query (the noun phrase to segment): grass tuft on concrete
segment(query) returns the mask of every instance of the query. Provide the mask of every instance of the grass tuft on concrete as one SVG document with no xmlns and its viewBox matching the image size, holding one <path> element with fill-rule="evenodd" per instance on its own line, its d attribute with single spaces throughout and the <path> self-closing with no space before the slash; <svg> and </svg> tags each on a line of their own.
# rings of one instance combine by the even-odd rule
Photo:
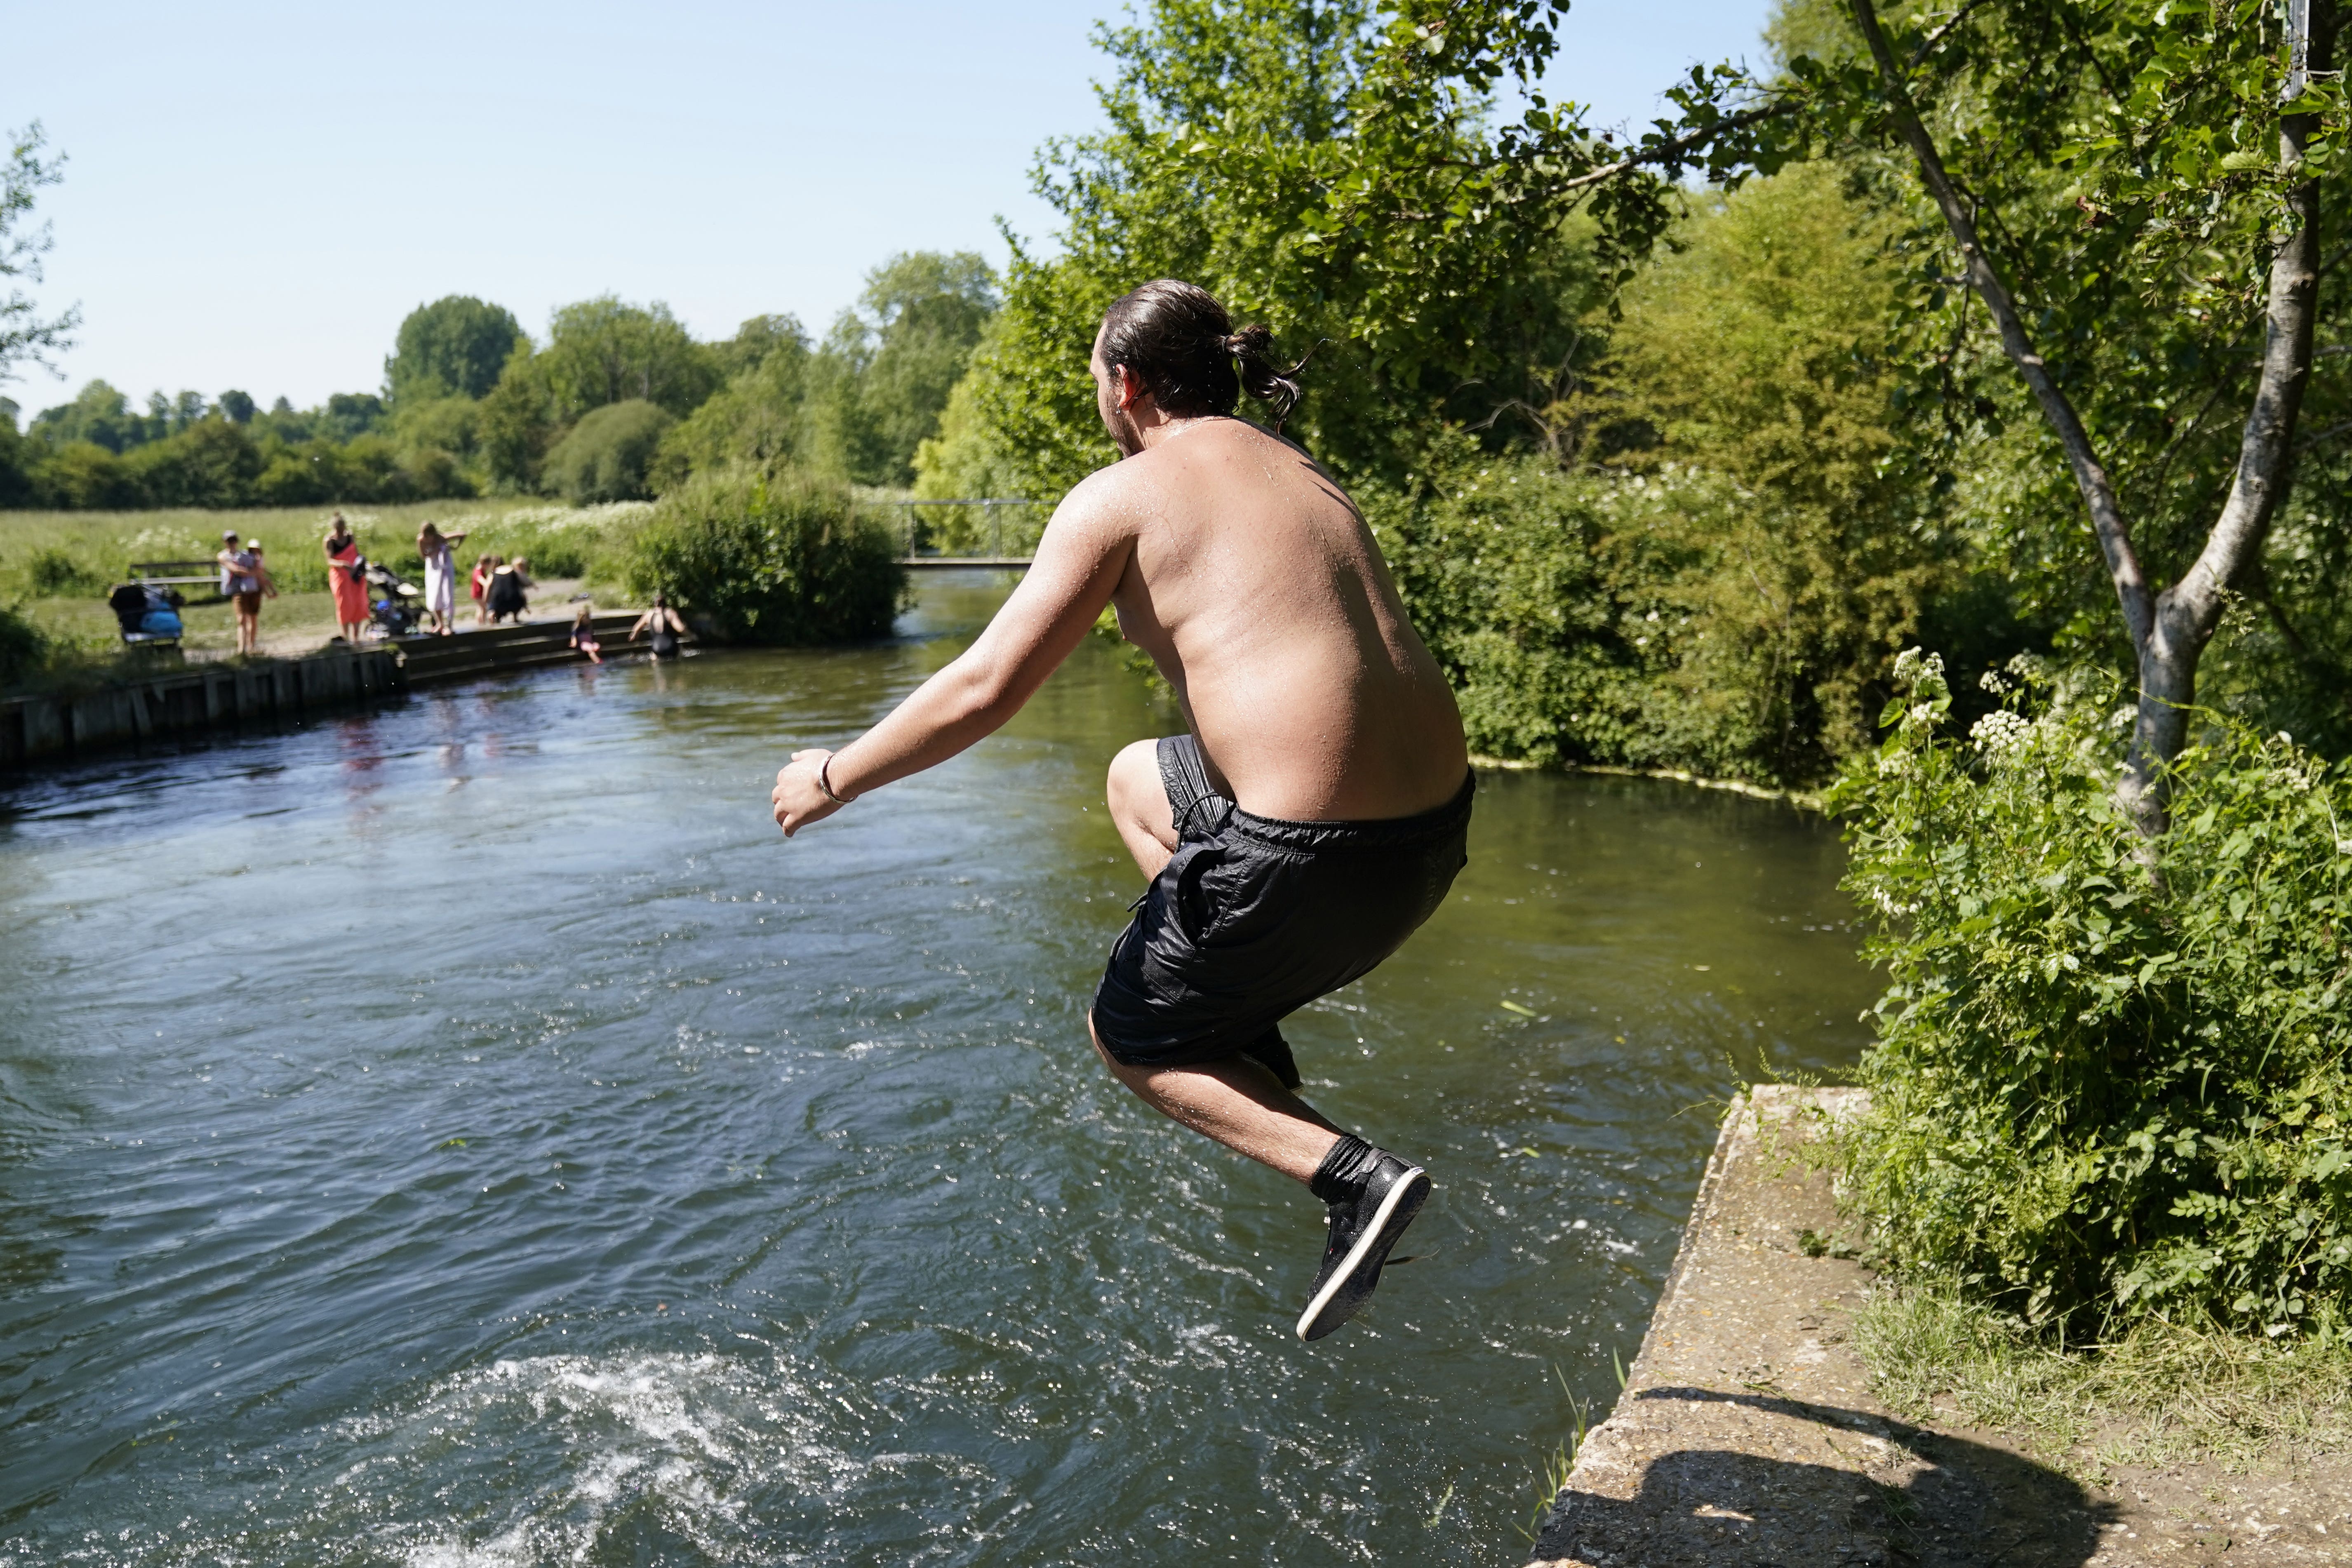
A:
<svg viewBox="0 0 2352 1568">
<path fill-rule="evenodd" d="M 2330 1317 L 2275 1340 L 2148 1319 L 2110 1342 L 2071 1351 L 2055 1348 L 2047 1334 L 1961 1296 L 1948 1284 L 1884 1284 L 1874 1290 L 1853 1320 L 1855 1344 L 1883 1400 L 1908 1420 L 1983 1427 L 2026 1444 L 2042 1459 L 2081 1479 L 2097 1481 L 2112 1468 L 2212 1464 L 2231 1472 L 2352 1447 L 2352 1329 Z"/>
</svg>

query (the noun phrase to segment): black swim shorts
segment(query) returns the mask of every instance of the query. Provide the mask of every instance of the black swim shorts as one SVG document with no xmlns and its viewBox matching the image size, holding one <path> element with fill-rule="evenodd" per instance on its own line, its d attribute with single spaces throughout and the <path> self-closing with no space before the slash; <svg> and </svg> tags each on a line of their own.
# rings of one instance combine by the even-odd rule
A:
<svg viewBox="0 0 2352 1568">
<path fill-rule="evenodd" d="M 1259 816 L 1213 792 L 1196 740 L 1190 734 L 1160 740 L 1157 756 L 1181 842 L 1172 858 L 1151 883 L 1112 952 L 1091 1012 L 1097 1036 L 1114 1060 L 1139 1068 L 1185 1066 L 1243 1054 L 1259 1062 L 1291 1089 L 1301 1079 L 1277 1024 L 1286 1015 L 1364 975 L 1391 953 L 1436 910 L 1464 864 L 1475 781 L 1470 775 L 1447 805 L 1411 817 L 1361 822 L 1295 822 Z"/>
</svg>

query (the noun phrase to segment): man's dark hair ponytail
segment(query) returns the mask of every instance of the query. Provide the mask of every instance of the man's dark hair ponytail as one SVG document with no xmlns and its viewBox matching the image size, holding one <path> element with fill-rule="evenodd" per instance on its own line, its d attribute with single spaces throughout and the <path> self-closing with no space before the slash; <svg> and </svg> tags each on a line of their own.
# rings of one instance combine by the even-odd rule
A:
<svg viewBox="0 0 2352 1568">
<path fill-rule="evenodd" d="M 1304 359 L 1286 372 L 1276 369 L 1270 356 L 1273 340 L 1270 330 L 1260 324 L 1251 324 L 1225 338 L 1226 348 L 1238 363 L 1241 387 L 1252 396 L 1268 404 L 1277 429 L 1299 401 L 1303 389 L 1296 377 L 1306 363 Z"/>
<path fill-rule="evenodd" d="M 1203 289 L 1177 280 L 1162 279 L 1142 285 L 1116 301 L 1106 313 L 1101 336 L 1105 364 L 1123 368 L 1139 380 L 1165 412 L 1177 417 L 1233 413 L 1242 391 L 1268 404 L 1277 430 L 1299 400 L 1302 389 L 1297 376 L 1305 363 L 1279 371 L 1271 357 L 1272 333 L 1265 325 L 1252 324 L 1234 331 L 1225 308 Z"/>
</svg>

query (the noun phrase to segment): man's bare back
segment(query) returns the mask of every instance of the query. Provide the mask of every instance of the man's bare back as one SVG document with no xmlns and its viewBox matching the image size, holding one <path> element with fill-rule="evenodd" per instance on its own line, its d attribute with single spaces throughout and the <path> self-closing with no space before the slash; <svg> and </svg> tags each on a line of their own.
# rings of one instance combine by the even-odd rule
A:
<svg viewBox="0 0 2352 1568">
<path fill-rule="evenodd" d="M 1336 1127 L 1294 1093 L 1301 1080 L 1280 1020 L 1378 965 L 1435 910 L 1465 861 L 1473 789 L 1457 707 L 1434 661 L 1411 626 L 1370 531 L 1341 489 L 1295 445 L 1231 415 L 1242 380 L 1282 413 L 1298 388 L 1265 363 L 1264 328 L 1234 332 L 1222 306 L 1194 287 L 1162 279 L 1114 304 L 1090 358 L 1104 426 L 1123 459 L 1074 487 L 1049 521 L 1026 574 L 974 644 L 849 746 L 796 752 L 771 794 L 774 817 L 788 837 L 875 788 L 950 758 L 1003 724 L 1087 635 L 1107 603 L 1177 689 L 1192 732 L 1128 747 L 1112 761 L 1106 792 L 1116 823 L 1150 885 L 1113 950 L 1087 1019 L 1095 1047 L 1120 1081 L 1170 1117 L 1307 1184 L 1329 1208 L 1325 1256 L 1297 1331 L 1309 1341 L 1335 1331 L 1370 1298 L 1392 1246 L 1432 1188 L 1425 1172 Z"/>
<path fill-rule="evenodd" d="M 1338 485 L 1295 446 L 1240 418 L 1211 417 L 1185 425 L 1149 449 L 1090 478 L 1069 499 L 1131 539 L 1129 561 L 1112 596 L 1124 635 L 1150 654 L 1177 692 L 1222 793 L 1258 815 L 1297 820 L 1369 820 L 1408 816 L 1444 804 L 1459 787 L 1467 764 L 1458 709 L 1437 665 L 1410 624 L 1369 530 Z"/>
<path fill-rule="evenodd" d="M 972 647 L 867 733 L 803 780 L 801 811 L 777 814 L 788 835 L 862 792 L 941 763 L 1002 725 L 1087 636 L 1106 603 L 1115 604 L 1124 634 L 1150 655 L 1179 694 L 1220 789 L 1251 811 L 1294 820 L 1369 820 L 1407 816 L 1444 802 L 1458 788 L 1468 766 L 1457 706 L 1435 662 L 1408 621 L 1368 527 L 1337 484 L 1296 447 L 1238 417 L 1211 416 L 1146 426 L 1132 456 L 1082 480 L 1055 510 L 1024 579 Z"/>
</svg>

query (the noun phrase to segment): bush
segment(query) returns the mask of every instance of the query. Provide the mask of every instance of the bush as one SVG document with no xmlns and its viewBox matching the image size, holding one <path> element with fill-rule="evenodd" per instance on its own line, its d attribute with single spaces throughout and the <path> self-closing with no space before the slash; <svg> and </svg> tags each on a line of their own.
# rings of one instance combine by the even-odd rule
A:
<svg viewBox="0 0 2352 1568">
<path fill-rule="evenodd" d="M 791 646 L 831 643 L 883 636 L 907 600 L 907 580 L 890 531 L 856 507 L 845 489 L 799 477 L 723 472 L 697 478 L 661 500 L 649 521 L 626 543 L 623 571 L 626 586 L 639 596 L 664 590 L 677 601 L 708 616 L 722 637 L 747 641 Z"/>
<path fill-rule="evenodd" d="M 485 551 L 500 554 L 509 561 L 526 556 L 536 578 L 577 578 L 607 574 L 606 553 L 616 549 L 625 551 L 625 539 L 652 514 L 654 507 L 644 501 L 625 501 L 583 508 L 547 506 L 525 508 L 476 523 L 465 553 Z"/>
<path fill-rule="evenodd" d="M 1645 477 L 1562 471 L 1547 458 L 1484 456 L 1465 443 L 1415 477 L 1412 495 L 1367 485 L 1358 494 L 1392 565 L 1408 610 L 1458 691 L 1473 751 L 1545 763 L 1570 761 L 1702 771 L 1792 784 L 1822 781 L 1871 740 L 1867 718 L 1885 695 L 1885 673 L 1930 574 L 1923 568 L 1864 569 L 1837 542 L 1827 511 L 1776 502 L 1714 472 L 1674 467 Z"/>
<path fill-rule="evenodd" d="M 0 604 L 0 690 L 7 689 L 38 670 L 44 662 L 47 650 L 47 639 L 29 619 L 13 606 Z"/>
<path fill-rule="evenodd" d="M 38 462 L 33 474 L 37 500 L 66 510 L 125 509 L 146 505 L 145 494 L 121 458 L 103 447 L 84 439 L 62 444 Z"/>
<path fill-rule="evenodd" d="M 17 431 L 13 415 L 0 408 L 0 508 L 19 508 L 30 503 L 37 492 L 32 467 L 40 451 Z"/>
<path fill-rule="evenodd" d="M 255 484 L 266 467 L 262 453 L 245 428 L 219 418 L 207 418 L 163 439 L 132 448 L 121 462 L 149 505 L 175 507 L 233 508 L 250 504 Z"/>
<path fill-rule="evenodd" d="M 663 435 L 675 421 L 667 412 L 647 401 L 634 399 L 601 406 L 586 414 L 548 453 L 541 472 L 542 483 L 576 504 L 644 499 L 648 496 L 647 471 Z"/>
<path fill-rule="evenodd" d="M 2040 1323 L 2089 1318 L 2092 1332 L 2160 1315 L 2284 1334 L 2352 1303 L 2352 1009 L 2345 1006 L 2352 902 L 2352 779 L 2289 742 L 2216 718 L 2178 764 L 2174 822 L 2156 868 L 2112 799 L 2125 710 L 2111 679 L 2033 679 L 2039 717 L 2016 689 L 1962 742 L 1937 734 L 1950 700 L 1937 660 L 1910 653 L 1897 664 L 1907 692 L 1888 709 L 1895 731 L 1875 756 L 1850 771 L 1835 797 L 1854 815 L 1848 887 L 1878 914 L 1866 953 L 1891 975 L 1863 1072 L 1875 1103 L 1845 1148 L 1852 1193 L 1895 1263 L 1956 1279 L 1965 1289 Z"/>
<path fill-rule="evenodd" d="M 105 594 L 110 584 L 109 580 L 66 552 L 51 545 L 37 549 L 27 560 L 23 574 L 26 591 L 36 597 L 78 596 Z"/>
</svg>

